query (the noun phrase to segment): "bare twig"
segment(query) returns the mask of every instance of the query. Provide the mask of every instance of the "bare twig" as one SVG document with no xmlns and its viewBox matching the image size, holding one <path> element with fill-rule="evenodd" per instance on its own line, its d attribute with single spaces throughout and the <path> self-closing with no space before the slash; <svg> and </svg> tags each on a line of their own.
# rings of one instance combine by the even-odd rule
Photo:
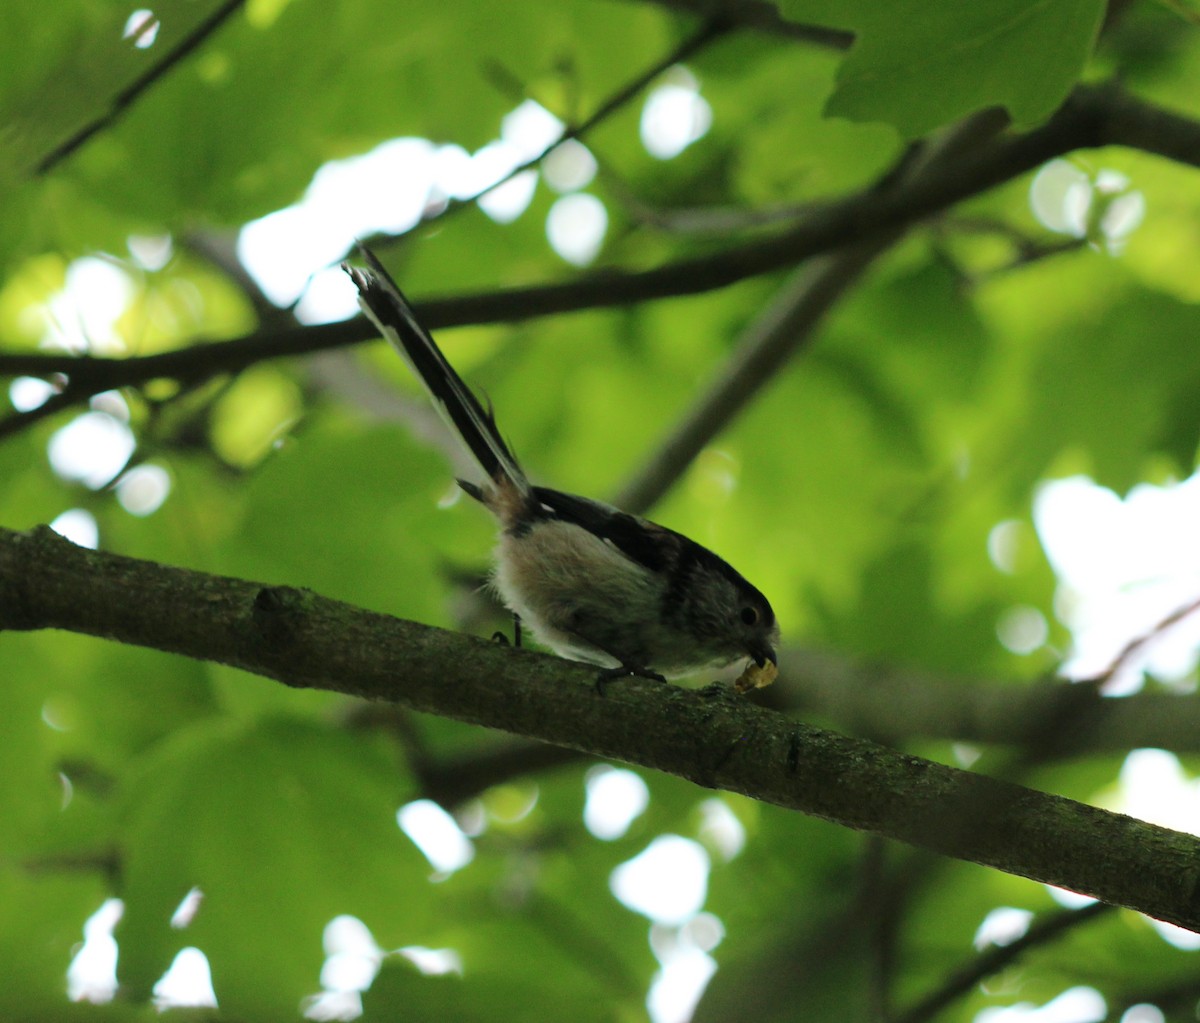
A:
<svg viewBox="0 0 1200 1023">
<path fill-rule="evenodd" d="M 181 247 L 195 253 L 218 270 L 235 285 L 253 308 L 260 324 L 260 328 L 295 326 L 297 321 L 292 310 L 276 306 L 268 297 L 237 256 L 236 232 L 231 231 L 189 230 L 180 239 Z"/>
<path fill-rule="evenodd" d="M 715 382 L 693 405 L 673 431 L 616 499 L 616 505 L 638 513 L 646 510 L 658 501 L 700 451 L 724 428 L 800 349 L 810 342 L 830 309 L 878 258 L 903 236 L 899 229 L 812 261 L 746 332 L 729 363 L 716 374 Z M 904 155 L 867 194 L 884 194 L 960 157 L 963 152 L 993 137 L 1004 125 L 1004 117 L 988 112 L 974 115 Z"/>
<path fill-rule="evenodd" d="M 968 994 L 981 982 L 1005 969 L 1031 950 L 1051 943 L 1077 927 L 1088 924 L 1112 911 L 1115 907 L 1106 903 L 1098 902 L 1076 910 L 1064 910 L 1040 919 L 1020 938 L 1006 945 L 990 949 L 947 977 L 940 986 L 894 1019 L 893 1023 L 926 1023 L 954 1002 Z"/>
<path fill-rule="evenodd" d="M 892 239 L 882 242 L 872 242 L 835 255 L 821 257 L 797 274 L 746 332 L 729 362 L 716 373 L 713 385 L 697 399 L 668 437 L 655 447 L 654 453 L 614 500 L 619 507 L 638 514 L 653 506 L 682 474 L 705 445 L 730 422 L 797 351 L 813 338 L 817 327 L 832 306 L 860 277 Z"/>
<path fill-rule="evenodd" d="M 1145 648 L 1149 644 L 1158 638 L 1170 628 L 1200 610 L 1200 597 L 1166 615 L 1146 633 L 1129 641 L 1113 660 L 1111 664 L 1100 675 L 1084 681 L 1096 686 L 1101 686 L 1112 679 L 1131 663 Z"/>
<path fill-rule="evenodd" d="M 254 334 L 238 339 L 190 346 L 185 349 L 123 359 L 31 353 L 0 356 L 0 377 L 26 375 L 43 377 L 63 373 L 68 381 L 62 391 L 37 408 L 0 420 L 0 438 L 18 433 L 52 414 L 87 401 L 93 394 L 120 387 L 135 386 L 157 379 L 172 379 L 187 387 L 225 373 L 235 372 L 258 362 L 374 339 L 375 333 L 363 318 L 348 321 L 316 327 L 295 327 Z"/>
<path fill-rule="evenodd" d="M 1086 238 L 1065 238 L 1056 241 L 1038 242 L 1031 241 L 1019 247 L 1015 256 L 1006 263 L 986 270 L 974 276 L 974 283 L 979 284 L 991 279 L 1025 268 L 1048 259 L 1078 251 L 1087 247 L 1089 243 Z"/>
<path fill-rule="evenodd" d="M 1020 687 L 997 680 L 957 678 L 886 666 L 858 664 L 844 656 L 788 649 L 780 660 L 789 684 L 764 691 L 764 697 L 774 705 L 802 715 L 819 715 L 856 734 L 894 737 L 898 742 L 931 739 L 1014 747 L 1036 753 L 1039 760 L 1104 753 L 1119 754 L 1138 747 L 1157 747 L 1183 752 L 1200 752 L 1200 708 L 1194 698 L 1149 690 L 1118 700 L 1104 698 L 1096 686 L 1050 679 Z M 1057 730 L 1047 735 L 1047 722 Z"/>
<path fill-rule="evenodd" d="M 784 203 L 761 207 L 744 207 L 722 206 L 673 209 L 654 207 L 644 203 L 629 191 L 619 187 L 619 199 L 633 220 L 671 234 L 718 237 L 796 222 L 822 204 L 814 202 Z"/>
<path fill-rule="evenodd" d="M 0 420 L 0 439 L 32 427 L 43 420 L 84 402 L 104 388 L 93 389 L 87 385 L 77 388 L 68 387 L 50 397 L 40 405 L 30 410 L 12 415 Z"/>
<path fill-rule="evenodd" d="M 1136 992 L 1122 998 L 1119 1002 L 1113 999 L 1108 1000 L 1109 1010 L 1102 1023 L 1118 1023 L 1130 1020 L 1128 1010 L 1138 1005 L 1151 1005 L 1158 1009 L 1167 1020 L 1189 1020 L 1195 1017 L 1195 1009 L 1200 996 L 1200 977 L 1194 974 L 1183 980 Z"/>
<path fill-rule="evenodd" d="M 415 730 L 412 717 L 404 708 L 391 704 L 373 702 L 356 705 L 346 718 L 347 724 L 354 728 L 389 733 L 397 737 L 407 757 L 410 768 L 419 780 L 422 794 L 450 810 L 490 787 L 532 774 L 579 762 L 585 758 L 579 751 L 540 743 L 513 739 L 494 744 L 489 749 L 435 759 L 425 748 Z"/>
<path fill-rule="evenodd" d="M 38 175 L 44 175 L 80 148 L 99 132 L 113 125 L 153 85 L 175 68 L 228 20 L 231 15 L 244 5 L 245 0 L 224 0 L 212 13 L 201 21 L 158 61 L 115 96 L 104 113 L 81 128 L 39 161 L 34 171 Z"/>
<path fill-rule="evenodd" d="M 644 271 L 595 273 L 571 282 L 497 291 L 421 303 L 421 314 L 431 327 L 521 320 L 543 315 L 705 292 L 800 263 L 820 253 L 869 240 L 903 228 L 1072 150 L 1110 144 L 1128 145 L 1200 167 L 1200 123 L 1134 98 L 1112 86 L 1079 88 L 1049 122 L 1026 133 L 1005 137 L 963 158 L 947 162 L 893 188 L 856 194 L 825 206 L 796 227 L 765 239 Z M 82 386 L 85 380 L 98 391 L 165 376 L 194 380 L 241 368 L 267 358 L 301 354 L 375 338 L 375 331 L 361 318 L 349 322 L 273 331 L 148 357 L 122 360 L 78 359 L 40 354 L 0 356 L 0 376 L 66 373 Z M 14 433 L 29 421 L 24 414 L 0 424 L 0 434 Z"/>
<path fill-rule="evenodd" d="M 54 853 L 27 858 L 21 862 L 22 869 L 31 874 L 37 875 L 46 874 L 97 873 L 102 874 L 115 882 L 120 873 L 120 854 L 115 850 L 106 850 L 101 852 L 87 853 Z"/>
<path fill-rule="evenodd" d="M 850 237 L 865 233 L 871 219 L 863 215 L 859 203 L 879 203 L 872 192 L 826 207 L 820 215 L 790 232 L 747 245 L 645 271 L 598 273 L 566 283 L 493 291 L 419 303 L 419 313 L 430 328 L 516 320 L 588 308 L 609 307 L 658 298 L 699 293 L 793 264 L 825 249 L 838 247 Z M 291 356 L 375 339 L 376 333 L 363 316 L 347 322 L 257 332 L 238 339 L 194 345 L 186 349 L 123 360 L 38 353 L 0 355 L 0 376 L 66 374 L 70 380 L 69 391 L 78 402 L 90 394 L 120 386 L 134 386 L 159 377 L 193 382 L 271 358 Z M 15 433 L 46 414 L 22 413 L 0 422 L 0 437 Z M 918 214 L 901 190 L 893 202 L 895 219 Z"/>
<path fill-rule="evenodd" d="M 858 910 L 854 917 L 867 931 L 867 999 L 872 1019 L 882 1021 L 891 1019 L 891 991 L 894 978 L 902 902 L 912 889 L 891 884 L 888 869 L 889 844 L 877 836 L 866 836 L 860 868 L 861 879 Z"/>
<path fill-rule="evenodd" d="M 494 181 L 467 197 L 459 199 L 450 199 L 427 214 L 414 226 L 397 235 L 374 235 L 368 241 L 373 248 L 384 248 L 399 241 L 432 219 L 441 219 L 475 203 L 481 198 L 521 174 L 537 166 L 556 148 L 566 142 L 579 139 L 640 95 L 648 85 L 667 70 L 691 57 L 714 40 L 728 32 L 734 25 L 720 14 L 708 18 L 700 28 L 668 54 L 640 73 L 601 103 L 592 114 L 577 124 L 567 126 L 559 136 L 543 148 L 541 152 L 519 164 Z"/>
</svg>

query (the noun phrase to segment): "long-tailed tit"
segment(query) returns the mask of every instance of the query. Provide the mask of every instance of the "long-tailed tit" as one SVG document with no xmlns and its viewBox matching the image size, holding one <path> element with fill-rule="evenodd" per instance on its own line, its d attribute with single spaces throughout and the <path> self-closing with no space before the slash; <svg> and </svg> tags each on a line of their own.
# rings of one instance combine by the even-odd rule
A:
<svg viewBox="0 0 1200 1023">
<path fill-rule="evenodd" d="M 494 513 L 500 525 L 492 585 L 506 606 L 526 623 L 538 641 L 562 656 L 603 666 L 607 677 L 630 674 L 662 679 L 729 664 L 747 655 L 755 664 L 742 677 L 761 671 L 773 678 L 779 632 L 772 608 L 763 594 L 716 554 L 675 531 L 594 500 L 532 485 L 497 429 L 491 410 L 485 409 L 453 369 L 387 272 L 370 251 L 361 249 L 369 271 L 343 266 L 358 289 L 361 307 L 424 384 L 440 413 L 483 472 L 482 484 L 458 480 L 460 487 Z"/>
</svg>

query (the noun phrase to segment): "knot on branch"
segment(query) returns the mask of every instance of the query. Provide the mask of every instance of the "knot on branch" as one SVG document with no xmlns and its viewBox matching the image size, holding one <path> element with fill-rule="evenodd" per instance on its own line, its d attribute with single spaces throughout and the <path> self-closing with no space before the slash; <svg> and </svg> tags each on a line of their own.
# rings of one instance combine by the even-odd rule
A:
<svg viewBox="0 0 1200 1023">
<path fill-rule="evenodd" d="M 306 610 L 308 602 L 303 590 L 287 586 L 265 586 L 258 590 L 253 601 L 252 610 L 253 623 L 260 635 L 272 646 L 290 645 L 295 636 L 299 622 Z"/>
</svg>

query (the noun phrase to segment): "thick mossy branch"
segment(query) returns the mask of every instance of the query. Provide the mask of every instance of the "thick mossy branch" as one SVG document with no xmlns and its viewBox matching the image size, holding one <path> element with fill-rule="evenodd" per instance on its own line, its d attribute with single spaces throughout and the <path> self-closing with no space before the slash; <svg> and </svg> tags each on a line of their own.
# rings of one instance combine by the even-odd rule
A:
<svg viewBox="0 0 1200 1023">
<path fill-rule="evenodd" d="M 632 678 L 597 694 L 592 668 L 369 612 L 306 591 L 215 576 L 77 547 L 43 526 L 27 534 L 0 529 L 0 630 L 63 629 L 234 666 L 293 686 L 319 688 L 380 700 L 671 773 L 705 786 L 726 789 L 848 826 L 1091 895 L 1199 931 L 1200 839 L 1072 801 L 1005 783 L 799 723 L 715 687 L 698 692 Z"/>
</svg>

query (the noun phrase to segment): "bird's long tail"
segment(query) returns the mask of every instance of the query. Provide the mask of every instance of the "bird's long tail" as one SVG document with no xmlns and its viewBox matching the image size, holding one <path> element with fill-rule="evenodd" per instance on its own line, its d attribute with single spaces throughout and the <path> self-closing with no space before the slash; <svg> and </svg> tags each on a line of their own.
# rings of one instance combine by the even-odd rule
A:
<svg viewBox="0 0 1200 1023">
<path fill-rule="evenodd" d="M 533 491 L 519 464 L 500 435 L 490 409 L 485 409 L 446 359 L 430 334 L 420 323 L 406 298 L 372 252 L 360 245 L 360 252 L 370 270 L 363 270 L 342 264 L 358 289 L 360 306 L 385 337 L 391 342 L 424 385 L 438 411 L 497 489 L 528 502 Z M 477 487 L 460 480 L 471 495 L 488 501 Z"/>
</svg>

